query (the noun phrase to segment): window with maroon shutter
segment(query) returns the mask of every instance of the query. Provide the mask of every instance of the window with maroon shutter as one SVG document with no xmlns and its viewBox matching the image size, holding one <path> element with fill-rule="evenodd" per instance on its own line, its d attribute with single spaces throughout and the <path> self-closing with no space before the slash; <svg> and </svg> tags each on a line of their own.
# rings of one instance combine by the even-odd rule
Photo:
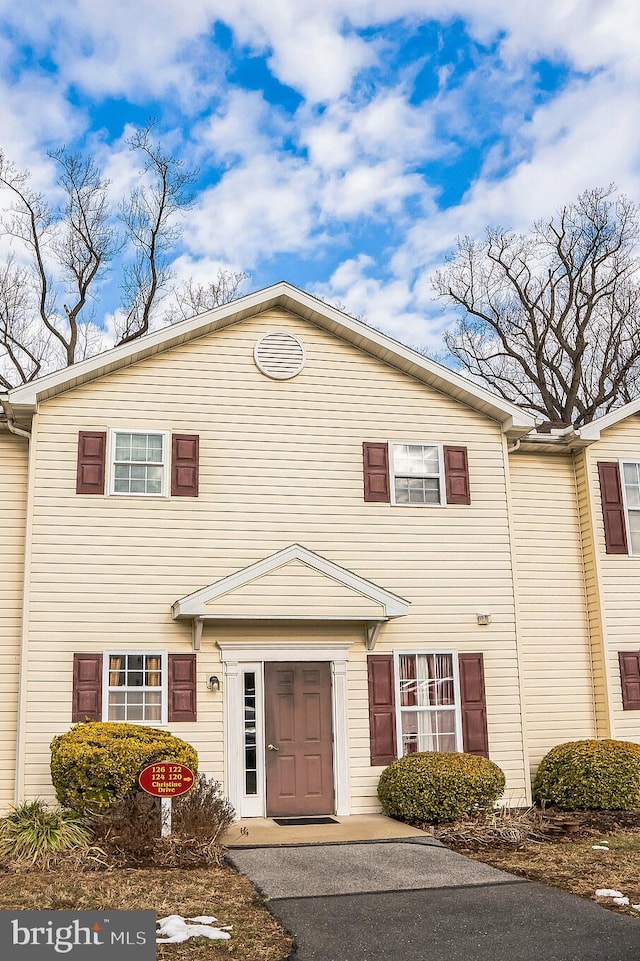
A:
<svg viewBox="0 0 640 961">
<path fill-rule="evenodd" d="M 626 531 L 625 514 L 619 465 L 617 462 L 598 462 L 598 468 L 604 524 L 606 554 L 628 554 Z"/>
<path fill-rule="evenodd" d="M 168 654 L 168 703 L 168 722 L 193 722 L 197 721 L 196 700 L 196 654 Z"/>
<path fill-rule="evenodd" d="M 172 496 L 197 497 L 199 484 L 199 435 L 173 434 L 172 439 L 171 492 Z"/>
<path fill-rule="evenodd" d="M 367 657 L 369 708 L 371 766 L 388 765 L 397 758 L 396 747 L 395 688 L 393 654 L 371 655 Z"/>
<path fill-rule="evenodd" d="M 364 501 L 369 502 L 390 502 L 389 464 L 388 457 L 388 444 L 365 442 L 363 446 L 364 480 Z"/>
<path fill-rule="evenodd" d="M 623 710 L 640 710 L 640 652 L 619 652 L 619 660 L 622 694 Z"/>
<path fill-rule="evenodd" d="M 467 451 L 467 447 L 444 446 L 443 451 L 447 504 L 458 504 L 469 505 L 471 501 Z"/>
<path fill-rule="evenodd" d="M 483 659 L 483 654 L 478 654 L 459 654 L 459 665 L 463 743 L 464 752 L 489 757 Z"/>
<path fill-rule="evenodd" d="M 77 494 L 104 494 L 105 486 L 106 438 L 106 432 L 79 431 L 78 438 L 77 477 L 76 490 Z"/>
<path fill-rule="evenodd" d="M 73 667 L 72 722 L 82 722 L 87 720 L 96 721 L 102 721 L 102 670 L 103 658 L 102 654 L 74 654 Z"/>
</svg>

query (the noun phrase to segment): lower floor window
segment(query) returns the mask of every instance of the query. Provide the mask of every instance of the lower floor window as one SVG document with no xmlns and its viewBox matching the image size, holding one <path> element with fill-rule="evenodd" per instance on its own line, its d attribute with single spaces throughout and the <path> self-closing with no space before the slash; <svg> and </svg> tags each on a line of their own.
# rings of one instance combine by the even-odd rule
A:
<svg viewBox="0 0 640 961">
<path fill-rule="evenodd" d="M 454 752 L 460 749 L 458 687 L 456 676 L 456 660 L 453 653 L 417 653 L 399 655 L 398 674 L 398 691 L 399 717 L 402 755 L 423 751 Z"/>
<path fill-rule="evenodd" d="M 150 722 L 163 722 L 163 660 L 160 654 L 108 654 L 107 720 L 111 721 Z"/>
<path fill-rule="evenodd" d="M 245 768 L 245 795 L 254 796 L 258 794 L 257 734 L 257 722 L 256 711 L 257 707 L 256 692 L 256 672 L 247 670 L 243 675 L 243 713 Z"/>
</svg>

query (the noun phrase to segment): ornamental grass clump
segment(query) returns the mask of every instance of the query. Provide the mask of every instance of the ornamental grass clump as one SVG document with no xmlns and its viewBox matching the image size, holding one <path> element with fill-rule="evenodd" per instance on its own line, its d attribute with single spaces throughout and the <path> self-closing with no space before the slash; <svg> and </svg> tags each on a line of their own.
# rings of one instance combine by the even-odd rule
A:
<svg viewBox="0 0 640 961">
<path fill-rule="evenodd" d="M 438 823 L 458 820 L 490 809 L 501 795 L 505 785 L 505 776 L 497 765 L 486 758 L 464 753 L 423 752 L 410 754 L 395 761 L 382 772 L 378 788 L 378 796 L 385 814 L 402 821 L 413 823 Z"/>
<path fill-rule="evenodd" d="M 84 823 L 79 813 L 57 807 L 47 808 L 41 800 L 29 801 L 13 808 L 8 816 L 0 819 L 0 863 L 15 862 L 26 862 L 43 865 L 56 856 L 76 848 L 88 848 L 91 837 L 90 831 Z"/>
<path fill-rule="evenodd" d="M 539 802 L 553 805 L 565 810 L 633 810 L 640 807 L 640 744 L 608 739 L 565 742 L 551 749 L 540 763 L 533 785 L 534 799 Z"/>
<path fill-rule="evenodd" d="M 66 733 L 54 738 L 51 744 L 51 774 L 58 801 L 64 806 L 83 812 L 105 812 L 118 800 L 136 792 L 138 775 L 145 766 L 161 761 L 175 761 L 186 765 L 197 773 L 198 759 L 196 751 L 186 742 L 166 731 L 146 726 L 114 722 L 86 722 L 73 727 Z"/>
</svg>

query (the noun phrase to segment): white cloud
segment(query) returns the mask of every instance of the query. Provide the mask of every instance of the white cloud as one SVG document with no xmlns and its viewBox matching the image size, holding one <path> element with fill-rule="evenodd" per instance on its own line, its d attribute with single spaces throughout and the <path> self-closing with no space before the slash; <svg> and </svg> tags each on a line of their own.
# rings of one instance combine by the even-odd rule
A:
<svg viewBox="0 0 640 961">
<path fill-rule="evenodd" d="M 371 218 L 401 214 L 405 203 L 410 197 L 419 196 L 426 192 L 424 182 L 421 177 L 404 173 L 399 164 L 392 161 L 371 165 L 359 164 L 354 166 L 343 175 L 336 173 L 322 189 L 320 201 L 323 219 L 351 220 L 359 215 Z"/>
<path fill-rule="evenodd" d="M 242 264 L 243 269 L 251 269 L 259 258 L 270 258 L 274 253 L 300 251 L 308 246 L 313 227 L 313 199 L 317 193 L 316 175 L 309 165 L 292 157 L 272 155 L 251 156 L 245 164 L 229 171 L 217 185 L 204 191 L 200 196 L 194 210 L 190 213 L 184 241 L 190 253 L 199 256 L 220 258 L 226 261 Z"/>
<path fill-rule="evenodd" d="M 239 158 L 245 158 L 256 153 L 261 153 L 269 150 L 275 138 L 279 140 L 289 131 L 290 127 L 276 110 L 270 107 L 259 92 L 235 88 L 231 88 L 226 95 L 218 108 L 202 123 L 198 125 L 193 134 L 199 156 L 203 156 L 207 153 L 220 160 L 230 163 Z"/>
<path fill-rule="evenodd" d="M 314 293 L 329 302 L 339 303 L 351 314 L 362 318 L 366 323 L 415 348 L 434 352 L 440 348 L 443 326 L 434 320 L 430 321 L 423 311 L 416 307 L 408 279 L 399 278 L 381 279 L 379 265 L 371 257 L 360 255 L 342 263 L 332 275 L 328 283 L 314 287 Z"/>
</svg>

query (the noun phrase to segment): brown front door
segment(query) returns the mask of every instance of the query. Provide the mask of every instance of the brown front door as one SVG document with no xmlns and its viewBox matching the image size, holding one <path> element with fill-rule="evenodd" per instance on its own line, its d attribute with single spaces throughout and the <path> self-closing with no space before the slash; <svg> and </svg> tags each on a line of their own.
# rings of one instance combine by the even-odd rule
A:
<svg viewBox="0 0 640 961">
<path fill-rule="evenodd" d="M 267 662 L 265 666 L 265 704 L 267 817 L 281 817 L 332 814 L 333 810 L 332 718 L 330 665 L 326 662 L 294 663 Z"/>
</svg>

